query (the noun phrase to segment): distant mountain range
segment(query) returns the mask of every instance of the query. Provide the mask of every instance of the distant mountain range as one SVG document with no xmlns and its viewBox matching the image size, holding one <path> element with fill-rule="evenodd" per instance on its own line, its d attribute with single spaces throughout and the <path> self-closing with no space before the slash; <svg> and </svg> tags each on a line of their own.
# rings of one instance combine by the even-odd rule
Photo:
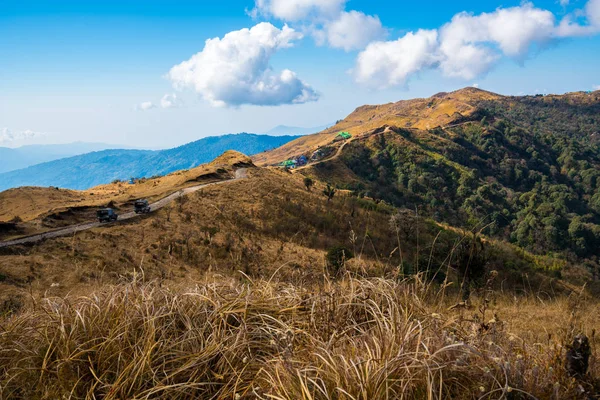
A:
<svg viewBox="0 0 600 400">
<path fill-rule="evenodd" d="M 304 128 L 302 127 L 294 127 L 282 125 L 276 127 L 265 133 L 268 135 L 278 136 L 283 135 L 303 135 L 317 133 L 322 131 L 334 125 L 334 123 L 328 125 L 317 127 Z"/>
<path fill-rule="evenodd" d="M 128 148 L 121 145 L 114 145 L 102 143 L 93 143 L 75 142 L 77 143 L 63 144 L 37 145 L 28 145 L 16 148 L 0 147 L 0 173 L 26 168 L 33 165 L 92 152 L 95 151 L 100 151 L 108 149 L 118 149 Z"/>
<path fill-rule="evenodd" d="M 0 191 L 21 186 L 54 186 L 63 188 L 83 190 L 118 179 L 124 180 L 133 177 L 137 178 L 168 174 L 177 170 L 192 168 L 212 160 L 227 150 L 234 150 L 251 155 L 275 148 L 297 138 L 299 136 L 274 136 L 243 133 L 206 138 L 172 149 L 156 151 L 119 149 L 98 151 L 52 161 L 9 172 L 0 173 Z"/>
</svg>

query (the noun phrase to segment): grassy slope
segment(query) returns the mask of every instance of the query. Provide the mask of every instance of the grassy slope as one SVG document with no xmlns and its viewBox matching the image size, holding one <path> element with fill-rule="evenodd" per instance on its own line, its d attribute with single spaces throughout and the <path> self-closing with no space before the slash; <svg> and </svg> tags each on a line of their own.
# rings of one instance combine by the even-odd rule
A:
<svg viewBox="0 0 600 400">
<path fill-rule="evenodd" d="M 0 397 L 20 399 L 57 398 L 72 393 L 82 398 L 216 398 L 270 396 L 285 399 L 396 398 L 401 392 L 413 398 L 472 398 L 480 395 L 527 392 L 539 398 L 576 396 L 580 386 L 592 394 L 599 368 L 594 360 L 586 382 L 577 382 L 566 376 L 562 362 L 567 343 L 580 331 L 589 334 L 600 324 L 598 303 L 584 295 L 563 296 L 565 285 L 539 273 L 531 261 L 514 248 L 489 245 L 490 269 L 501 270 L 497 280 L 472 297 L 472 306 L 451 308 L 460 298 L 452 254 L 460 253 L 460 234 L 426 220 L 407 219 L 409 232 L 390 231 L 390 207 L 338 193 L 328 204 L 319 182 L 308 194 L 299 175 L 258 168 L 245 180 L 200 191 L 171 207 L 133 223 L 105 227 L 28 247 L 14 248 L 0 256 L 0 304 L 5 312 L 24 306 L 17 315 L 0 319 Z M 358 257 L 348 261 L 346 277 L 332 283 L 326 277 L 325 249 L 338 244 L 349 246 Z M 422 267 L 448 272 L 448 286 L 429 285 L 414 279 L 399 282 L 404 266 L 414 268 L 418 261 Z M 517 273 L 503 268 L 507 260 L 517 264 Z M 593 337 L 592 348 L 597 349 L 599 337 Z"/>
<path fill-rule="evenodd" d="M 56 239 L 29 246 L 6 249 L 0 259 L 0 287 L 4 300 L 15 296 L 25 301 L 27 291 L 39 296 L 60 296 L 70 293 L 86 293 L 103 284 L 115 283 L 134 274 L 143 274 L 146 280 L 162 279 L 172 284 L 202 279 L 209 272 L 229 274 L 241 271 L 251 277 L 266 277 L 277 271 L 280 278 L 294 282 L 313 281 L 325 272 L 325 253 L 331 247 L 344 244 L 358 256 L 348 262 L 348 269 L 362 275 L 392 277 L 425 269 L 456 278 L 455 259 L 461 252 L 461 234 L 436 223 L 410 215 L 403 217 L 403 228 L 398 233 L 390 227 L 391 207 L 339 193 L 329 204 L 322 193 L 323 185 L 318 183 L 310 194 L 304 187 L 301 176 L 274 170 L 255 169 L 250 172 L 250 178 L 217 187 L 210 187 L 186 197 L 181 201 L 140 220 L 103 227 L 79 233 L 72 237 Z M 491 261 L 487 268 L 500 270 L 515 290 L 531 290 L 523 284 L 522 274 L 531 273 L 531 287 L 540 292 L 562 291 L 566 287 L 553 279 L 552 270 L 556 267 L 552 260 L 532 259 L 515 248 L 495 245 L 488 248 Z"/>
<path fill-rule="evenodd" d="M 231 173 L 233 165 L 238 163 L 247 164 L 252 163 L 246 156 L 236 152 L 228 152 L 211 162 L 189 170 L 175 172 L 171 174 L 152 179 L 142 180 L 133 185 L 124 182 L 120 182 L 98 186 L 84 191 L 77 191 L 52 188 L 26 187 L 0 192 L 0 222 L 6 222 L 17 217 L 26 222 L 31 221 L 35 223 L 43 218 L 75 208 L 97 207 L 104 206 L 111 201 L 118 207 L 139 198 L 157 199 L 185 187 L 220 178 L 227 178 Z"/>
</svg>

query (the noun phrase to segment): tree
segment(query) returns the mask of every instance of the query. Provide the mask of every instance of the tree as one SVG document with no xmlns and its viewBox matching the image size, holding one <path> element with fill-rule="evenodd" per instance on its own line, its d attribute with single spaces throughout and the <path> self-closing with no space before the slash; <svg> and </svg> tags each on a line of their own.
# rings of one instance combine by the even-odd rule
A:
<svg viewBox="0 0 600 400">
<path fill-rule="evenodd" d="M 309 177 L 305 177 L 303 182 L 307 190 L 308 191 L 310 192 L 313 185 L 314 185 L 314 181 L 310 178 Z"/>
<path fill-rule="evenodd" d="M 464 236 L 455 251 L 455 258 L 453 266 L 460 275 L 462 282 L 461 281 L 462 296 L 464 301 L 468 300 L 471 293 L 471 289 L 481 287 L 486 273 L 486 268 L 488 260 L 484 245 L 484 243 L 478 235 L 474 234 L 470 234 Z"/>
<path fill-rule="evenodd" d="M 418 219 L 414 211 L 406 209 L 400 209 L 390 217 L 389 222 L 391 231 L 398 235 L 402 234 L 401 237 L 402 240 L 408 240 L 413 237 L 416 230 L 417 229 Z"/>
<path fill-rule="evenodd" d="M 328 202 L 334 198 L 336 191 L 336 189 L 334 188 L 328 183 L 326 187 L 323 192 L 323 193 L 327 198 L 327 200 Z"/>
</svg>

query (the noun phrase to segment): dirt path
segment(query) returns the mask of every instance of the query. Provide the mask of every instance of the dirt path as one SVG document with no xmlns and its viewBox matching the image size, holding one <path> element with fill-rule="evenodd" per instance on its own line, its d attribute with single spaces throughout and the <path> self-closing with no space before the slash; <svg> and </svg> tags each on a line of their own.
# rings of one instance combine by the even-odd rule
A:
<svg viewBox="0 0 600 400">
<path fill-rule="evenodd" d="M 364 135 L 374 131 L 369 129 L 369 131 L 363 132 L 355 136 L 350 139 L 345 141 L 337 150 L 335 154 L 328 158 L 304 165 L 304 166 L 293 169 L 292 172 L 298 171 L 315 166 L 322 163 L 328 162 L 340 157 L 346 145 L 356 140 L 361 139 L 365 137 Z M 386 127 L 385 130 L 378 133 L 377 134 L 385 133 L 390 131 L 389 127 Z"/>
<path fill-rule="evenodd" d="M 34 243 L 44 240 L 76 234 L 78 232 L 87 230 L 101 226 L 108 225 L 113 225 L 116 223 L 101 223 L 97 222 L 91 222 L 73 225 L 56 230 L 39 234 L 11 240 L 0 242 L 0 248 L 18 245 Z M 224 184 L 241 179 L 247 178 L 247 168 L 242 168 L 235 171 L 235 177 L 228 180 L 199 185 L 182 189 L 162 199 L 150 204 L 152 212 L 159 210 L 182 196 L 195 192 L 206 187 Z M 139 217 L 139 215 L 132 211 L 122 214 L 120 214 L 117 223 Z"/>
<path fill-rule="evenodd" d="M 444 130 L 460 126 L 473 123 L 475 121 L 465 121 L 463 122 L 454 124 L 441 127 L 443 131 Z"/>
</svg>

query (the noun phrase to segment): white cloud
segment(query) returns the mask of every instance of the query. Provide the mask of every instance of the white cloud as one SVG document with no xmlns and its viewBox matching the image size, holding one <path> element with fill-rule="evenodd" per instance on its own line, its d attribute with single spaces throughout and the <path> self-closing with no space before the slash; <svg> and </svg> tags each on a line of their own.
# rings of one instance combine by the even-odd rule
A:
<svg viewBox="0 0 600 400">
<path fill-rule="evenodd" d="M 255 0 L 255 8 L 250 14 L 255 17 L 262 16 L 269 18 L 273 18 L 299 25 L 303 30 L 311 33 L 318 45 L 326 44 L 333 48 L 343 49 L 347 51 L 364 49 L 366 45 L 375 40 L 381 39 L 387 32 L 383 27 L 378 16 L 372 16 L 356 10 L 345 11 L 346 0 Z"/>
<path fill-rule="evenodd" d="M 365 48 L 371 42 L 384 36 L 386 32 L 377 16 L 370 16 L 358 11 L 341 12 L 337 19 L 326 22 L 322 30 L 317 30 L 316 35 L 318 41 L 327 42 L 332 48 L 340 48 L 348 51 Z"/>
<path fill-rule="evenodd" d="M 396 41 L 371 43 L 357 58 L 355 76 L 357 82 L 374 87 L 387 87 L 405 84 L 409 76 L 424 69 L 438 68 L 445 76 L 471 80 L 486 73 L 503 57 L 509 57 L 520 63 L 524 62 L 534 49 L 541 49 L 550 42 L 558 38 L 592 33 L 592 29 L 600 29 L 600 0 L 591 0 L 586 4 L 585 15 L 589 25 L 581 25 L 574 23 L 567 17 L 557 25 L 555 15 L 549 11 L 537 8 L 530 3 L 524 3 L 519 7 L 500 8 L 493 12 L 476 15 L 464 12 L 454 16 L 451 21 L 438 30 L 411 32 Z"/>
<path fill-rule="evenodd" d="M 317 19 L 334 17 L 342 11 L 347 0 L 255 0 L 256 8 L 250 13 L 255 17 L 260 14 L 266 16 L 271 16 L 281 20 L 293 22 L 304 20 L 311 18 L 317 18 Z"/>
<path fill-rule="evenodd" d="M 26 141 L 37 138 L 45 136 L 46 134 L 41 132 L 37 132 L 30 130 L 17 131 L 13 131 L 10 129 L 5 127 L 0 129 L 0 144 L 9 144 L 15 142 L 22 141 Z"/>
<path fill-rule="evenodd" d="M 438 61 L 436 51 L 438 44 L 438 33 L 434 30 L 420 30 L 415 33 L 410 32 L 403 37 L 395 41 L 381 42 L 372 42 L 358 57 L 356 67 L 353 72 L 355 78 L 358 83 L 365 84 L 377 88 L 383 88 L 405 84 L 409 76 L 423 69 L 433 67 Z"/>
<path fill-rule="evenodd" d="M 586 5 L 585 12 L 589 23 L 597 29 L 600 28 L 600 0 L 590 0 Z"/>
<path fill-rule="evenodd" d="M 472 87 L 477 88 L 479 88 L 479 84 L 478 83 L 474 83 L 473 85 L 472 83 Z"/>
<path fill-rule="evenodd" d="M 158 105 L 151 101 L 146 101 L 134 106 L 134 111 L 147 111 L 158 108 L 159 106 L 164 109 L 177 108 L 183 106 L 183 101 L 174 93 L 170 94 L 165 94 L 161 99 L 159 105 Z"/>
<path fill-rule="evenodd" d="M 183 100 L 182 100 L 174 93 L 170 94 L 165 94 L 162 98 L 160 102 L 160 104 L 161 108 L 165 109 L 172 108 L 178 108 L 182 106 L 183 106 Z"/>
<path fill-rule="evenodd" d="M 464 78 L 468 80 L 486 73 L 502 55 L 495 48 L 505 55 L 523 61 L 533 44 L 543 45 L 550 40 L 555 26 L 555 19 L 553 14 L 549 11 L 538 9 L 527 3 L 521 6 L 504 9 L 499 9 L 492 13 L 483 13 L 476 16 L 466 13 L 461 13 L 454 16 L 451 21 L 440 29 L 440 67 L 443 73 L 447 76 Z"/>
<path fill-rule="evenodd" d="M 587 36 L 596 34 L 600 32 L 600 0 L 589 0 L 583 10 L 579 10 L 574 13 L 568 15 L 561 21 L 557 31 L 557 37 L 566 37 Z M 582 17 L 586 20 L 587 24 L 581 24 L 576 21 Z"/>
<path fill-rule="evenodd" d="M 564 7 L 568 6 L 570 2 L 570 0 L 559 0 L 560 5 Z"/>
<path fill-rule="evenodd" d="M 470 80 L 487 73 L 498 60 L 500 56 L 490 48 L 483 46 L 479 46 L 472 44 L 460 44 L 455 47 L 443 42 L 437 51 L 439 51 L 438 58 L 440 60 L 439 67 L 445 76 L 461 78 L 465 80 Z"/>
<path fill-rule="evenodd" d="M 137 105 L 133 108 L 137 111 L 147 111 L 156 108 L 156 106 L 153 102 L 149 101 L 145 101 L 147 102 L 143 102 L 138 105 Z"/>
<path fill-rule="evenodd" d="M 600 85 L 594 85 L 593 88 L 594 91 L 596 91 L 600 90 Z"/>
<path fill-rule="evenodd" d="M 274 73 L 269 63 L 272 56 L 279 50 L 292 47 L 294 41 L 301 39 L 302 35 L 286 25 L 281 30 L 269 23 L 260 23 L 252 28 L 230 32 L 221 39 L 217 38 L 207 40 L 204 49 L 187 60 L 171 68 L 168 77 L 176 89 L 192 88 L 206 100 L 215 106 L 237 106 L 245 104 L 262 105 L 274 105 L 303 103 L 316 100 L 320 97 L 317 92 L 298 78 L 295 73 L 287 69 L 279 73 Z"/>
</svg>

